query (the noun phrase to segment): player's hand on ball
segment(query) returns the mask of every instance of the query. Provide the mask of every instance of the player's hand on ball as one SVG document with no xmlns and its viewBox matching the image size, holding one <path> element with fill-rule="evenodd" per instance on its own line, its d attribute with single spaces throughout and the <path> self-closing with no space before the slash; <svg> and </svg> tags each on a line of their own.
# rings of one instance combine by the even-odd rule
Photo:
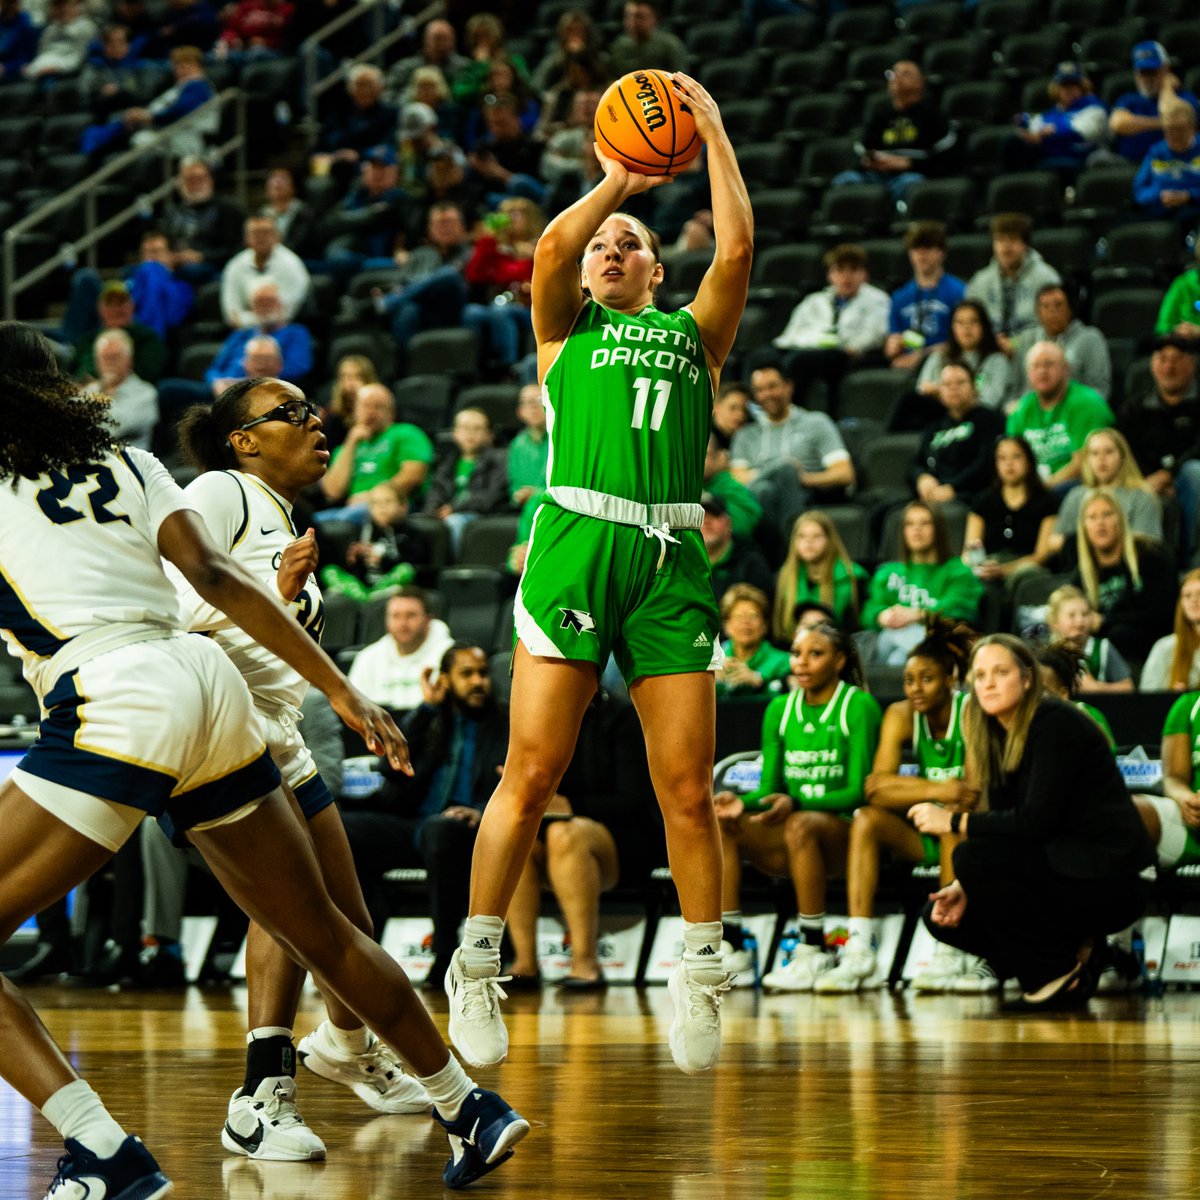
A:
<svg viewBox="0 0 1200 1200">
<path fill-rule="evenodd" d="M 706 144 L 714 137 L 724 135 L 724 129 L 717 103 L 702 85 L 691 77 L 681 72 L 675 72 L 670 77 L 677 99 L 689 109 L 695 122 L 697 133 Z"/>
<path fill-rule="evenodd" d="M 304 535 L 288 544 L 283 550 L 277 576 L 277 585 L 280 595 L 290 602 L 300 593 L 312 572 L 316 569 L 318 562 L 318 552 L 314 528 L 309 528 Z"/>
<path fill-rule="evenodd" d="M 673 181 L 673 177 L 665 175 L 642 175 L 630 171 L 620 162 L 606 155 L 600 147 L 598 143 L 594 143 L 594 150 L 599 163 L 606 176 L 621 184 L 624 198 Z"/>
</svg>

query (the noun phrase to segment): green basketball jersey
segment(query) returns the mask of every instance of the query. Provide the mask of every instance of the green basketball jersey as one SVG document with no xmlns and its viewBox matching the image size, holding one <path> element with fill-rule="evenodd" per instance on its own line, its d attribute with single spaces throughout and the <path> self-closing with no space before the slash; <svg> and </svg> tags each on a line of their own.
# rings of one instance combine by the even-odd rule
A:
<svg viewBox="0 0 1200 1200">
<path fill-rule="evenodd" d="M 926 715 L 914 713 L 913 752 L 920 777 L 933 781 L 959 780 L 963 778 L 965 766 L 965 745 L 962 728 L 962 711 L 967 699 L 967 693 L 961 692 L 953 696 L 949 723 L 945 735 L 938 740 L 931 735 Z"/>
<path fill-rule="evenodd" d="M 543 390 L 550 448 L 548 474 L 550 499 L 571 510 L 632 524 L 700 525 L 704 459 L 709 435 L 713 397 L 711 378 L 695 317 L 685 310 L 666 315 L 650 305 L 634 316 L 611 311 L 589 299 L 545 377 Z M 679 505 L 696 506 L 686 514 L 675 510 L 645 515 L 637 510 Z M 609 497 L 625 503 L 605 503 Z"/>
<path fill-rule="evenodd" d="M 1194 790 L 1200 790 L 1200 692 L 1190 692 L 1176 700 L 1169 712 L 1164 725 L 1163 736 L 1182 734 L 1188 736 L 1191 746 L 1191 759 L 1193 771 L 1191 785 Z"/>
</svg>

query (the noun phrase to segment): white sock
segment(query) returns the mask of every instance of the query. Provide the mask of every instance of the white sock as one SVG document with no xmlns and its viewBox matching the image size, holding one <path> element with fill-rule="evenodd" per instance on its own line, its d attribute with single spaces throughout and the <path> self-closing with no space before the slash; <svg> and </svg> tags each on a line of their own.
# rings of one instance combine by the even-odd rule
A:
<svg viewBox="0 0 1200 1200">
<path fill-rule="evenodd" d="M 848 921 L 849 940 L 853 941 L 857 938 L 859 943 L 855 949 L 865 948 L 873 950 L 875 938 L 875 923 L 873 918 L 858 918 L 850 917 Z"/>
<path fill-rule="evenodd" d="M 247 1045 L 256 1040 L 274 1037 L 285 1037 L 290 1040 L 293 1036 L 293 1030 L 286 1027 L 273 1027 L 268 1026 L 254 1028 L 248 1032 L 246 1038 Z"/>
<path fill-rule="evenodd" d="M 700 923 L 684 922 L 684 952 L 683 959 L 687 973 L 704 983 L 721 981 L 725 975 L 722 948 L 722 926 L 720 920 Z"/>
<path fill-rule="evenodd" d="M 452 1121 L 457 1119 L 464 1101 L 476 1084 L 465 1072 L 456 1058 L 450 1055 L 447 1065 L 435 1074 L 427 1077 L 418 1077 L 429 1093 L 439 1114 L 445 1119 Z"/>
<path fill-rule="evenodd" d="M 59 1089 L 46 1102 L 40 1111 L 65 1140 L 69 1138 L 79 1142 L 101 1158 L 110 1158 L 115 1154 L 128 1135 L 107 1111 L 99 1097 L 85 1080 L 78 1079 Z"/>
<path fill-rule="evenodd" d="M 364 1025 L 352 1030 L 343 1030 L 334 1025 L 329 1019 L 323 1023 L 325 1036 L 333 1048 L 347 1056 L 364 1054 L 370 1047 L 373 1037 Z"/>
<path fill-rule="evenodd" d="M 466 919 L 461 947 L 461 959 L 464 972 L 469 976 L 476 978 L 498 975 L 500 970 L 500 950 L 504 929 L 504 918 L 492 916 L 471 916 Z"/>
</svg>

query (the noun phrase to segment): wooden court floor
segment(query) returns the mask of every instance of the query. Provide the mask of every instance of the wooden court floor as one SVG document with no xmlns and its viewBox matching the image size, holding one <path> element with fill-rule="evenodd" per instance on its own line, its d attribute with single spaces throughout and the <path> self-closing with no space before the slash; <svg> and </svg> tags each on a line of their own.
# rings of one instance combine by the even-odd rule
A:
<svg viewBox="0 0 1200 1200">
<path fill-rule="evenodd" d="M 738 990 L 726 1002 L 724 1059 L 712 1077 L 690 1079 L 674 1069 L 665 1046 L 670 1004 L 662 987 L 649 989 L 613 988 L 603 996 L 518 995 L 505 1004 L 513 1044 L 509 1062 L 475 1077 L 504 1094 L 534 1125 L 514 1159 L 471 1190 L 494 1200 L 639 1197 L 690 1200 L 813 1198 L 905 1200 L 1010 1197 L 1200 1197 L 1200 994 L 1096 1000 L 1089 1015 L 1000 1019 L 990 998 L 877 993 L 857 997 L 769 996 Z M 241 991 L 128 995 L 49 987 L 29 991 L 47 1023 L 126 1127 L 141 1134 L 176 1183 L 176 1196 L 206 1200 L 392 1200 L 441 1195 L 446 1138 L 425 1116 L 375 1116 L 347 1091 L 300 1070 L 302 1112 L 328 1145 L 327 1164 L 258 1164 L 225 1155 L 217 1139 L 229 1093 L 240 1082 L 244 1041 Z M 41 1200 L 61 1148 L 49 1126 L 0 1083 L 0 1199 Z M 306 991 L 300 1030 L 319 1020 L 319 999 Z M 429 1001 L 444 1032 L 445 1000 Z"/>
</svg>

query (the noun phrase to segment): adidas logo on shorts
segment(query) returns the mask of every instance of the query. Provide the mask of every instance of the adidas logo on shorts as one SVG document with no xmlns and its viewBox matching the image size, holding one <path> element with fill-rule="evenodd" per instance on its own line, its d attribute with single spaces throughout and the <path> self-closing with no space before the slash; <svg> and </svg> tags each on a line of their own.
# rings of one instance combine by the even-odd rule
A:
<svg viewBox="0 0 1200 1200">
<path fill-rule="evenodd" d="M 711 646 L 711 642 L 706 633 L 702 632 L 696 637 L 693 643 L 693 648 L 707 648 Z"/>
</svg>

